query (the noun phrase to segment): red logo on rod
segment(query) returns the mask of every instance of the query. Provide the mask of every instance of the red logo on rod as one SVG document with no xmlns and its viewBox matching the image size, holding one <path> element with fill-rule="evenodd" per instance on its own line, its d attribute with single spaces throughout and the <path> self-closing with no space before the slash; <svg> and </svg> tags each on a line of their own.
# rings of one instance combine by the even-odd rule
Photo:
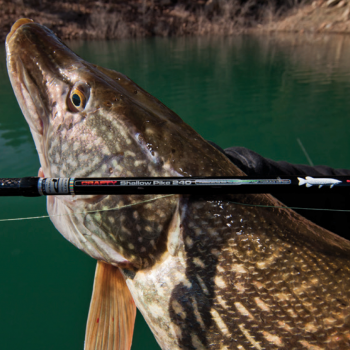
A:
<svg viewBox="0 0 350 350">
<path fill-rule="evenodd" d="M 81 184 L 84 185 L 116 185 L 118 181 L 116 180 L 95 180 L 93 181 L 82 181 Z"/>
</svg>

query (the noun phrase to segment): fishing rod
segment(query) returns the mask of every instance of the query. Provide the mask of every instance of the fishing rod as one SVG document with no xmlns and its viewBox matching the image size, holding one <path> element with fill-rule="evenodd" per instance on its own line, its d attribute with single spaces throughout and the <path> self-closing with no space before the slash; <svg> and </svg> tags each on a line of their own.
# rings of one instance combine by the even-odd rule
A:
<svg viewBox="0 0 350 350">
<path fill-rule="evenodd" d="M 324 177 L 294 176 L 271 178 L 246 177 L 134 177 L 86 178 L 50 178 L 34 177 L 12 178 L 0 178 L 0 196 L 25 196 L 29 197 L 53 195 L 86 195 L 143 194 L 185 194 L 208 195 L 243 193 L 322 193 L 347 193 L 350 189 L 350 176 L 335 176 L 330 178 Z"/>
</svg>

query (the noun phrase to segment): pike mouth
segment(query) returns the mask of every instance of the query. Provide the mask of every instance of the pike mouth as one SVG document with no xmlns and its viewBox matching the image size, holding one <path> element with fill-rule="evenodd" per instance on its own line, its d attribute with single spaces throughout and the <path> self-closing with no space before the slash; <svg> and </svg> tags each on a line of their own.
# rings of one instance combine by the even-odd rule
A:
<svg viewBox="0 0 350 350">
<path fill-rule="evenodd" d="M 23 18 L 14 23 L 6 39 L 7 65 L 9 77 L 15 94 L 23 114 L 31 130 L 32 135 L 36 145 L 42 167 L 47 170 L 47 163 L 43 149 L 45 121 L 50 116 L 42 97 L 42 93 L 32 74 L 23 61 L 23 59 L 34 61 L 36 57 L 31 57 L 26 48 L 21 46 L 21 44 L 26 36 L 25 32 L 23 32 L 24 27 L 35 25 L 32 20 Z M 40 69 L 38 61 L 35 68 Z M 21 35 L 18 34 L 21 27 Z"/>
<path fill-rule="evenodd" d="M 46 176 L 51 176 L 47 151 L 47 144 L 52 121 L 56 115 L 64 116 L 65 111 L 66 97 L 72 83 L 67 77 L 64 71 L 79 61 L 79 57 L 73 53 L 48 29 L 28 19 L 19 19 L 12 27 L 6 39 L 7 65 L 9 77 L 15 94 L 23 114 L 30 128 L 39 156 L 41 165 Z"/>
</svg>

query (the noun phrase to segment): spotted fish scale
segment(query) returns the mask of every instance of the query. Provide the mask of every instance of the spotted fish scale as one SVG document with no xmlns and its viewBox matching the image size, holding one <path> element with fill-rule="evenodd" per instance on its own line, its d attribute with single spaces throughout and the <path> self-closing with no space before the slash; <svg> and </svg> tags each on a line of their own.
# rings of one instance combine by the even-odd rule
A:
<svg viewBox="0 0 350 350">
<path fill-rule="evenodd" d="M 317 350 L 350 348 L 349 297 L 350 285 L 349 242 L 313 224 L 281 204 L 271 196 L 248 194 L 204 197 L 184 195 L 160 196 L 101 195 L 48 198 L 48 210 L 57 229 L 77 247 L 98 260 L 94 289 L 87 330 L 86 349 L 112 349 L 108 346 L 120 335 L 125 345 L 122 349 L 130 349 L 132 328 L 123 328 L 124 324 L 132 321 L 132 299 L 145 318 L 162 349 L 258 349 L 302 349 Z M 73 53 L 48 29 L 27 19 L 16 22 L 6 40 L 8 71 L 16 96 L 33 135 L 44 175 L 50 177 L 117 176 L 244 176 L 242 172 L 163 104 L 122 74 L 88 63 Z M 113 323 L 118 314 L 122 316 L 119 328 Z M 123 309 L 124 300 L 131 307 Z M 120 303 L 119 294 L 125 298 Z M 118 304 L 118 311 L 112 309 Z"/>
<path fill-rule="evenodd" d="M 314 225 L 287 210 L 279 210 L 282 221 L 276 221 L 271 208 L 248 208 L 232 204 L 228 199 L 216 201 L 190 198 L 181 206 L 186 209 L 181 218 L 183 240 L 182 269 L 172 269 L 172 277 L 164 278 L 158 272 L 157 277 L 163 282 L 161 286 L 147 279 L 147 275 L 136 275 L 128 284 L 139 290 L 145 290 L 156 298 L 145 298 L 139 308 L 149 315 L 149 324 L 157 324 L 157 317 L 152 313 L 152 309 L 165 309 L 159 298 L 159 290 L 171 289 L 171 295 L 166 304 L 175 335 L 173 342 L 165 344 L 164 348 L 213 349 L 272 349 L 276 348 L 297 349 L 346 349 L 349 345 L 349 280 L 350 273 L 347 258 L 331 254 L 325 252 L 321 255 L 312 242 L 306 239 L 302 243 L 294 232 L 300 230 L 306 233 L 310 225 L 313 230 Z M 165 336 L 161 330 L 153 330 L 159 342 Z M 286 229 L 286 224 L 292 219 L 295 229 Z M 203 215 L 203 211 L 211 214 L 212 220 Z"/>
</svg>

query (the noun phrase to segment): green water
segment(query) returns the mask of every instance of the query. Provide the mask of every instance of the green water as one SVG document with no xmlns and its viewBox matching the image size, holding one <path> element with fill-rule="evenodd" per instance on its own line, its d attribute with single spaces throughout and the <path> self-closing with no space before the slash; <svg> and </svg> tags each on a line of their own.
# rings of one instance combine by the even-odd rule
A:
<svg viewBox="0 0 350 350">
<path fill-rule="evenodd" d="M 205 39 L 155 39 L 94 43 L 74 42 L 69 45 L 82 57 L 99 65 L 123 72 L 175 111 L 204 137 L 225 148 L 234 145 L 247 147 L 269 158 L 307 164 L 307 160 L 296 139 L 300 139 L 314 164 L 323 164 L 335 167 L 350 168 L 349 130 L 350 126 L 350 38 L 341 36 L 317 37 L 284 36 L 274 37 L 240 37 Z M 84 334 L 93 280 L 95 261 L 64 240 L 47 218 L 31 220 L 0 222 L 0 326 L 1 348 L 8 350 L 24 348 L 28 350 L 83 349 Z M 0 177 L 19 177 L 36 175 L 39 165 L 33 141 L 12 91 L 6 72 L 4 48 L 0 48 Z M 45 199 L 3 198 L 0 202 L 0 219 L 46 215 Z M 157 345 L 142 317 L 138 314 L 132 349 L 158 349 Z"/>
</svg>

